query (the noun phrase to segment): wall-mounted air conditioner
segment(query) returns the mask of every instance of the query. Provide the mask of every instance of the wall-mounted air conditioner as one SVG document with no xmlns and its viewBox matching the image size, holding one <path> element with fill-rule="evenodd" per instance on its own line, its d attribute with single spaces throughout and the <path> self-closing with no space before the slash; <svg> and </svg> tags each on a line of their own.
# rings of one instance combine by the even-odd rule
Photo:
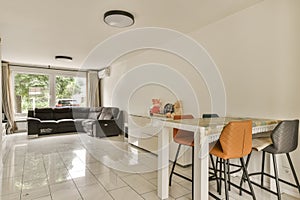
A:
<svg viewBox="0 0 300 200">
<path fill-rule="evenodd" d="M 99 71 L 98 72 L 98 78 L 101 79 L 107 77 L 111 76 L 110 75 L 110 67 L 107 67 Z"/>
</svg>

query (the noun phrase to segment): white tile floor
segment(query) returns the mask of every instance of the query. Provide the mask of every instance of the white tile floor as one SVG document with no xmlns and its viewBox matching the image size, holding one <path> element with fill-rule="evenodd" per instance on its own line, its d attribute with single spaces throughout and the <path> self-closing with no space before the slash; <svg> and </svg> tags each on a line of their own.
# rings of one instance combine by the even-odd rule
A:
<svg viewBox="0 0 300 200">
<path fill-rule="evenodd" d="M 157 176 L 155 169 L 157 165 L 157 161 L 155 156 L 129 145 L 123 141 L 122 137 L 113 137 L 101 139 L 90 137 L 84 134 L 75 134 L 55 135 L 45 136 L 33 139 L 28 139 L 26 133 L 21 134 L 17 134 L 6 136 L 6 142 L 8 147 L 0 165 L 0 199 L 5 200 L 35 199 L 36 200 L 58 200 L 62 199 L 75 200 L 79 199 L 90 200 L 137 200 L 141 199 L 152 200 L 158 199 L 156 186 Z M 183 200 L 191 199 L 191 183 L 178 177 L 174 176 L 173 183 L 170 189 L 170 199 Z M 255 188 L 256 195 L 258 200 L 265 199 L 276 199 L 275 196 Z M 238 195 L 237 191 L 233 189 L 230 193 L 231 199 L 253 199 L 245 193 L 242 197 Z M 177 171 L 187 175 L 191 174 L 191 168 L 186 168 L 176 167 Z M 216 186 L 214 182 L 210 182 L 210 191 L 216 192 Z M 298 199 L 293 197 L 283 194 L 283 199 L 291 200 Z"/>
</svg>

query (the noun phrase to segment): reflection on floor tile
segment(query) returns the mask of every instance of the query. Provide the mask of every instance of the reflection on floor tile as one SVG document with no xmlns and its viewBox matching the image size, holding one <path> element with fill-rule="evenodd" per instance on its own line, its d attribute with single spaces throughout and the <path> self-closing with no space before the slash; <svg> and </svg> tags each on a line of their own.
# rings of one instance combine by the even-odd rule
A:
<svg viewBox="0 0 300 200">
<path fill-rule="evenodd" d="M 153 192 L 146 193 L 142 195 L 141 196 L 146 200 L 160 200 L 160 199 L 157 194 L 157 191 L 151 191 Z M 170 197 L 169 196 L 168 200 L 176 200 L 174 198 Z"/>
<path fill-rule="evenodd" d="M 47 175 L 49 183 L 49 184 L 58 183 L 66 181 L 71 179 L 71 177 L 68 170 L 66 168 L 62 168 L 62 169 L 50 171 L 48 173 L 48 177 Z"/>
<path fill-rule="evenodd" d="M 5 178 L 0 180 L 0 189 L 1 195 L 4 195 L 18 193 L 20 194 L 21 193 L 22 185 L 22 177 L 14 177 L 12 178 Z"/>
<path fill-rule="evenodd" d="M 8 195 L 1 194 L 0 199 L 3 200 L 15 200 L 20 199 L 20 193 L 14 193 L 12 194 L 6 194 Z"/>
<path fill-rule="evenodd" d="M 76 187 L 73 181 L 71 179 L 70 181 L 62 182 L 54 184 L 50 184 L 50 188 L 51 192 L 54 192 L 62 190 L 62 191 L 72 189 L 76 189 Z"/>
<path fill-rule="evenodd" d="M 143 177 L 139 175 L 129 175 L 131 176 L 127 176 L 123 178 L 122 177 L 123 181 L 124 181 L 138 193 L 141 194 L 147 193 L 152 191 L 156 190 L 156 187 L 149 182 Z"/>
<path fill-rule="evenodd" d="M 95 174 L 100 174 L 109 172 L 110 170 L 110 169 L 101 163 L 99 162 L 94 162 L 92 163 L 87 163 L 86 165 L 89 170 L 94 174 L 97 175 Z"/>
<path fill-rule="evenodd" d="M 33 199 L 40 198 L 45 196 L 49 196 L 50 194 L 49 187 L 47 186 L 42 186 L 44 187 L 40 187 L 32 189 L 25 189 L 23 190 L 22 188 L 21 198 L 22 200 L 25 199 Z"/>
<path fill-rule="evenodd" d="M 93 174 L 89 172 L 90 173 L 86 173 L 85 176 L 74 178 L 73 179 L 73 180 L 77 187 L 80 187 L 89 185 L 93 184 L 98 183 L 97 179 L 96 178 L 94 174 L 93 176 Z"/>
<path fill-rule="evenodd" d="M 129 187 L 124 187 L 122 188 L 110 191 L 110 193 L 115 200 L 124 200 L 124 198 L 132 200 L 143 200 L 143 198 L 139 195 L 132 189 Z"/>
<path fill-rule="evenodd" d="M 21 200 L 25 199 L 46 200 L 92 200 L 96 199 L 107 200 L 117 200 L 122 199 L 138 200 L 142 199 L 149 200 L 155 200 L 160 198 L 157 195 L 157 157 L 154 155 L 123 142 L 123 137 L 97 138 L 90 137 L 85 134 L 65 134 L 44 136 L 33 139 L 28 139 L 26 134 L 16 134 L 7 136 L 7 144 L 10 144 L 2 161 L 3 167 L 0 172 L 0 200 Z M 169 200 L 191 200 L 192 196 L 191 192 L 192 186 L 191 182 L 185 180 L 175 175 L 172 181 L 172 185 L 169 189 Z M 272 200 L 277 200 L 276 196 L 254 187 L 257 199 Z M 191 176 L 191 167 L 184 168 L 177 166 L 176 171 L 187 176 Z M 230 199 L 237 200 L 241 199 L 236 189 L 232 189 L 230 193 Z M 288 200 L 295 200 L 300 199 L 283 194 L 281 199 Z M 216 184 L 210 181 L 210 191 L 216 194 Z M 250 195 L 244 194 L 242 198 L 248 200 L 252 199 Z M 232 182 L 239 182 L 239 177 L 232 178 Z M 224 191 L 223 193 L 219 198 L 224 199 Z"/>
<path fill-rule="evenodd" d="M 51 196 L 49 195 L 41 197 L 34 199 L 35 200 L 52 200 Z"/>
<path fill-rule="evenodd" d="M 170 196 L 174 198 L 175 198 L 175 199 L 188 194 L 192 192 L 191 191 L 187 189 L 176 183 L 172 183 L 172 187 L 170 187 L 169 192 Z"/>
<path fill-rule="evenodd" d="M 48 188 L 48 183 L 47 178 L 41 178 L 43 179 L 38 179 L 34 180 L 26 181 L 23 180 L 22 190 L 36 189 L 42 187 L 47 186 Z"/>
<path fill-rule="evenodd" d="M 62 190 L 56 191 L 52 193 L 51 194 L 53 200 L 60 200 L 69 199 L 80 200 L 83 198 L 80 195 L 80 194 L 77 189 L 65 189 L 67 190 Z"/>
<path fill-rule="evenodd" d="M 101 174 L 96 176 L 96 177 L 104 187 L 108 190 L 112 190 L 117 189 L 123 187 L 127 186 L 126 185 L 122 179 L 116 174 L 112 172 L 108 172 L 108 173 Z"/>
<path fill-rule="evenodd" d="M 99 184 L 95 183 L 97 184 L 89 185 L 81 187 L 78 188 L 84 200 L 92 200 L 96 199 L 107 200 L 113 200 L 109 193 Z"/>
</svg>

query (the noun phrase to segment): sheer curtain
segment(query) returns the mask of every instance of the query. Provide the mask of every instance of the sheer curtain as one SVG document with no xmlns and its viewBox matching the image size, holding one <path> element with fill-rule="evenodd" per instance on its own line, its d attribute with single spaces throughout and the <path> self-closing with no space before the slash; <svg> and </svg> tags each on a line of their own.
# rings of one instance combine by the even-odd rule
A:
<svg viewBox="0 0 300 200">
<path fill-rule="evenodd" d="M 2 105 L 3 111 L 6 117 L 8 122 L 7 123 L 8 127 L 7 129 L 7 133 L 12 133 L 16 131 L 17 131 L 17 126 L 15 120 L 13 111 L 13 107 L 11 93 L 11 84 L 10 86 L 11 80 L 11 75 L 9 65 L 7 62 L 2 62 Z"/>
<path fill-rule="evenodd" d="M 98 79 L 98 75 L 96 71 L 89 71 L 88 74 L 88 106 L 91 107 L 97 107 L 101 106 L 100 97 L 100 80 Z"/>
</svg>

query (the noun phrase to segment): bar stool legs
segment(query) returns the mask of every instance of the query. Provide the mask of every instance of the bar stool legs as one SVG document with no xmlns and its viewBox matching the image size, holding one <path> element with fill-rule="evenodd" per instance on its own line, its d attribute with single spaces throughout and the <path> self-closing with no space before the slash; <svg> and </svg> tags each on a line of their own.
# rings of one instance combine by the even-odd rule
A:
<svg viewBox="0 0 300 200">
<path fill-rule="evenodd" d="M 228 176 L 228 166 L 226 162 L 228 161 L 228 159 L 225 163 L 225 160 L 221 159 L 224 164 L 223 167 L 224 165 L 224 179 L 225 193 L 225 199 L 227 200 L 229 199 L 228 188 L 227 178 Z"/>
<path fill-rule="evenodd" d="M 220 179 L 219 183 L 219 187 L 220 191 L 219 189 L 219 195 L 221 195 L 222 194 L 221 190 L 222 186 L 222 180 L 221 182 L 222 176 L 222 165 L 223 161 L 220 157 L 219 160 L 220 158 L 219 163 L 219 175 Z"/>
<path fill-rule="evenodd" d="M 192 199 L 194 199 L 194 181 L 193 179 L 194 175 L 194 146 L 192 146 Z"/>
<path fill-rule="evenodd" d="M 286 153 L 287 158 L 291 169 L 293 174 L 293 175 L 296 185 L 284 180 L 279 178 L 278 174 L 278 170 L 276 154 L 272 153 L 271 153 L 273 161 L 274 175 L 275 176 L 265 173 L 264 169 L 265 163 L 266 152 L 263 151 L 262 154 L 262 167 L 261 172 L 258 172 L 249 174 L 249 176 L 258 175 L 262 176 L 261 177 L 261 183 L 259 184 L 255 182 L 251 181 L 251 183 L 277 196 L 278 200 L 281 200 L 281 196 L 280 183 L 281 182 L 297 188 L 300 194 L 300 188 L 299 183 L 293 164 L 291 159 L 289 153 Z M 264 187 L 263 182 L 264 184 L 264 176 L 267 176 L 275 180 L 276 188 L 276 192 L 271 190 L 268 188 Z M 244 174 L 242 175 L 243 179 L 245 179 Z M 242 182 L 241 180 L 240 186 L 242 186 Z M 242 192 L 240 190 L 240 196 Z M 246 166 L 247 168 L 247 163 Z"/>
<path fill-rule="evenodd" d="M 286 153 L 286 155 L 288 159 L 289 164 L 291 168 L 293 175 L 294 178 L 297 186 L 298 188 L 299 194 L 300 192 L 300 187 L 299 183 L 295 170 L 291 159 L 289 153 Z"/>
<path fill-rule="evenodd" d="M 230 164 L 228 159 L 227 162 L 227 167 L 228 171 L 227 169 L 228 177 L 228 182 L 230 183 Z M 230 190 L 228 191 L 231 191 L 231 187 L 229 183 L 228 189 Z"/>
<path fill-rule="evenodd" d="M 265 153 L 263 150 L 262 155 L 262 162 L 261 177 L 261 186 L 264 186 L 264 173 L 265 159 Z"/>
<path fill-rule="evenodd" d="M 278 175 L 278 171 L 276 159 L 276 154 L 272 154 L 273 161 L 274 167 L 275 179 L 277 192 L 278 200 L 281 200 L 281 195 L 279 181 L 280 181 L 284 182 L 282 180 L 277 177 L 279 177 Z M 298 190 L 300 194 L 300 188 L 298 179 L 291 159 L 289 153 L 286 153 L 287 158 L 295 180 L 297 189 L 298 189 Z"/>
<path fill-rule="evenodd" d="M 276 159 L 276 155 L 274 154 L 272 154 L 273 162 L 274 169 L 275 179 L 277 192 L 278 200 L 281 200 L 280 185 L 279 187 L 278 172 Z"/>
<path fill-rule="evenodd" d="M 219 183 L 217 183 L 217 190 L 219 193 L 220 196 L 221 194 L 221 184 L 222 180 L 224 180 L 225 192 L 225 199 L 227 200 L 229 199 L 229 195 L 228 190 L 229 192 L 229 186 L 231 185 L 239 189 L 240 189 L 240 196 L 242 190 L 246 192 L 252 196 L 253 200 L 256 200 L 255 194 L 247 171 L 247 165 L 249 161 L 250 155 L 247 159 L 246 164 L 243 158 L 240 158 L 241 167 L 243 171 L 243 173 L 240 186 L 230 182 L 230 178 L 229 167 L 228 163 L 229 159 L 225 160 L 221 158 L 220 159 L 219 164 L 220 162 L 220 174 L 218 178 L 216 179 L 219 179 Z M 249 186 L 250 190 L 250 192 L 245 190 L 246 189 L 241 188 L 243 179 L 244 180 L 246 180 Z M 224 178 L 222 177 L 223 173 L 224 171 Z M 214 195 L 212 195 L 212 196 L 217 199 Z"/>
<path fill-rule="evenodd" d="M 220 190 L 219 185 L 220 187 L 219 182 L 217 176 L 217 167 L 218 159 L 217 157 L 216 166 L 214 163 L 213 157 L 210 153 L 210 158 L 213 170 L 213 174 L 216 179 L 217 185 L 217 192 L 221 191 Z"/>
<path fill-rule="evenodd" d="M 174 173 L 175 165 L 176 165 L 180 150 L 181 146 L 181 144 L 179 144 L 177 150 L 175 157 L 175 160 L 174 160 L 170 175 L 169 180 L 169 186 L 171 186 L 173 173 Z"/>
<path fill-rule="evenodd" d="M 178 158 L 181 147 L 181 144 L 179 144 L 178 147 L 175 157 L 171 171 L 169 179 L 169 186 L 171 186 L 172 180 L 172 178 L 173 174 L 174 174 L 182 178 L 192 182 L 192 199 L 194 199 L 194 183 L 193 179 L 194 175 L 194 146 L 192 146 L 192 177 L 190 180 L 189 178 L 175 172 L 174 171 Z"/>
<path fill-rule="evenodd" d="M 243 169 L 243 173 L 246 177 L 250 190 L 252 194 L 253 200 L 256 200 L 255 194 L 250 180 L 247 170 L 246 166 L 244 162 L 244 159 L 242 158 L 240 158 L 240 161 Z"/>
</svg>

